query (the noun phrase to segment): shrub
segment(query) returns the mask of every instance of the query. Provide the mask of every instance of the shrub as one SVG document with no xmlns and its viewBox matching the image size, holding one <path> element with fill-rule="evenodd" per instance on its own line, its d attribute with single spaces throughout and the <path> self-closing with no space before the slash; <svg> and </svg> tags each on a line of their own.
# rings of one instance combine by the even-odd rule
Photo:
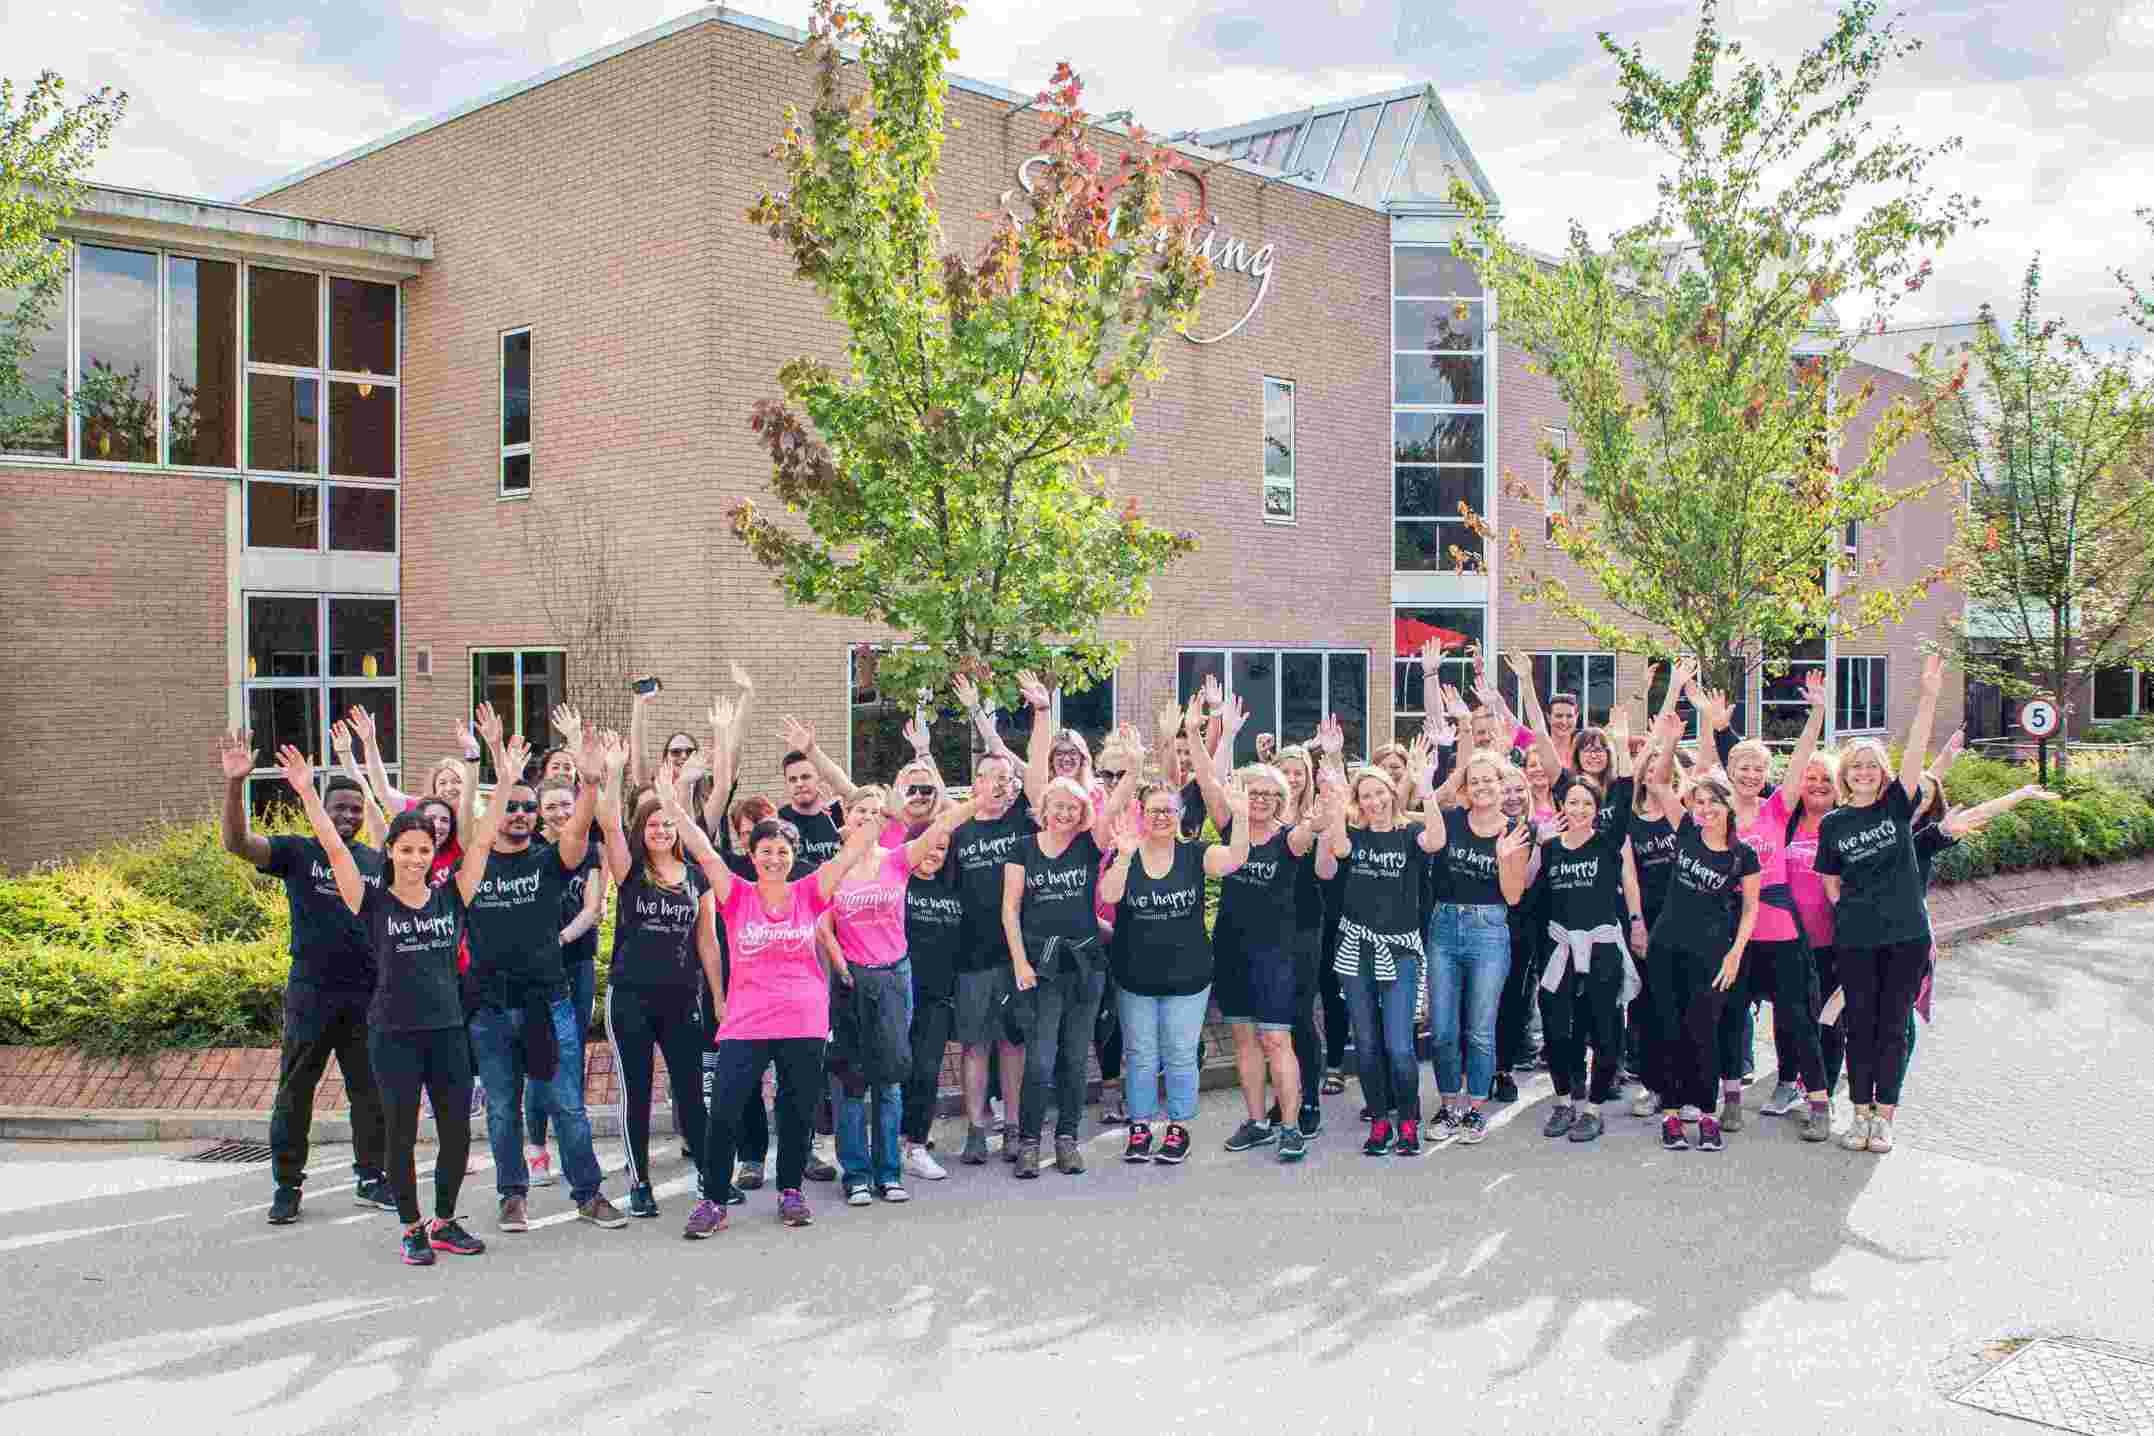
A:
<svg viewBox="0 0 2154 1436">
<path fill-rule="evenodd" d="M 0 881 L 0 947 L 39 942 L 55 942 L 88 949 L 132 948 L 154 941 L 181 943 L 200 940 L 205 936 L 201 918 L 162 899 L 136 890 L 115 870 L 93 860 Z"/>
<path fill-rule="evenodd" d="M 265 939 L 247 943 L 175 942 L 155 938 L 129 951 L 103 951 L 50 942 L 11 944 L 0 951 L 0 1044 L 73 1045 L 100 1056 L 139 1055 L 170 1047 L 273 1045 L 279 1040 L 288 959 L 281 942 Z"/>
<path fill-rule="evenodd" d="M 2147 802 L 2154 803 L 2154 751 L 2138 750 L 2121 756 L 2100 766 L 2097 779 L 2110 784 Z"/>
<path fill-rule="evenodd" d="M 288 932 L 289 914 L 280 883 L 223 850 L 216 823 L 201 821 L 179 824 L 160 824 L 139 838 L 107 847 L 97 856 L 136 889 L 192 913 L 202 920 L 204 935 L 212 940 L 247 941 Z"/>
<path fill-rule="evenodd" d="M 2026 766 L 1970 754 L 1960 758 L 1947 772 L 1944 783 L 1947 798 L 1954 806 L 1970 806 L 2008 793 L 2032 781 L 2035 776 Z"/>
<path fill-rule="evenodd" d="M 2154 721 L 2147 718 L 2132 718 L 2094 723 L 2085 730 L 2085 741 L 2092 743 L 2129 743 L 2144 742 L 2154 738 Z"/>
</svg>

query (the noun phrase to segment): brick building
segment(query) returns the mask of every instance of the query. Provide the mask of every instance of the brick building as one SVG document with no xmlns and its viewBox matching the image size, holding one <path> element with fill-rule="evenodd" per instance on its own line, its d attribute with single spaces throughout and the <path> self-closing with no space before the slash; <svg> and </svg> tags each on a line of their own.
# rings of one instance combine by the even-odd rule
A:
<svg viewBox="0 0 2154 1436">
<path fill-rule="evenodd" d="M 768 467 L 745 423 L 788 357 L 843 355 L 843 333 L 743 211 L 780 174 L 767 153 L 787 103 L 810 98 L 794 31 L 711 6 L 269 186 L 239 207 L 98 189 L 75 219 L 71 290 L 31 377 L 91 394 L 104 370 L 138 366 L 170 404 L 92 409 L 10 444 L 0 472 L 8 519 L 2 863 L 19 864 L 212 801 L 211 736 L 228 721 L 323 754 L 327 712 L 365 700 L 415 772 L 448 748 L 452 722 L 488 697 L 537 741 L 577 655 L 559 620 L 563 541 L 589 513 L 608 518 L 645 657 L 667 682 L 656 725 L 694 730 L 734 659 L 759 676 L 764 717 L 747 771 L 775 778 L 777 713 L 796 712 L 865 773 L 882 774 L 905 713 L 874 690 L 853 649 L 889 636 L 788 606 L 726 532 L 725 502 L 768 493 Z M 1156 522 L 1197 531 L 1201 548 L 1159 582 L 1150 614 L 1117 627 L 1131 654 L 1110 684 L 1064 699 L 1064 720 L 1097 733 L 1219 674 L 1267 727 L 1300 736 L 1331 710 L 1362 750 L 1420 723 L 1420 673 L 1395 653 L 1395 634 L 1418 621 L 1539 657 L 1543 682 L 1584 691 L 1591 710 L 1642 690 L 1642 663 L 1604 653 L 1505 592 L 1497 554 L 1486 573 L 1455 573 L 1446 552 L 1475 542 L 1454 516 L 1461 498 L 1512 528 L 1499 478 L 1541 472 L 1540 439 L 1567 422 L 1550 385 L 1493 337 L 1472 271 L 1449 256 L 1448 170 L 1495 193 L 1432 88 L 1413 88 L 1203 133 L 1182 146 L 1206 173 L 1221 272 L 1190 342 L 1168 339 L 1166 380 L 1139 407 L 1135 440 L 1116 468 Z M 948 244 L 971 248 L 995 205 L 1017 202 L 1045 123 L 1012 91 L 955 80 L 943 184 Z M 1801 656 L 1838 666 L 1842 733 L 1903 727 L 1914 704 L 1915 643 L 1957 604 L 1942 592 L 1899 631 Z M 1940 497 L 1850 541 L 1910 572 L 1941 550 L 1949 511 Z M 1744 726 L 1779 731 L 1798 679 L 1746 694 Z M 85 654 L 125 654 L 126 686 L 82 681 Z M 100 778 L 98 804 L 71 801 L 87 759 Z M 1898 456 L 1895 480 L 1927 465 L 1919 443 Z"/>
</svg>

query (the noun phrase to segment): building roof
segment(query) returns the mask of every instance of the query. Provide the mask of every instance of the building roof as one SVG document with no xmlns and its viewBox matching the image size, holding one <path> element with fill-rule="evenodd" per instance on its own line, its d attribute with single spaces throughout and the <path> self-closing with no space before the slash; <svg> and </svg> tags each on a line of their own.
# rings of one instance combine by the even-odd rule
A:
<svg viewBox="0 0 2154 1436">
<path fill-rule="evenodd" d="M 255 252 L 406 277 L 416 275 L 433 256 L 432 238 L 379 227 L 308 218 L 216 200 L 98 184 L 85 184 L 73 204 L 68 226 L 145 242 L 225 245 Z"/>
</svg>

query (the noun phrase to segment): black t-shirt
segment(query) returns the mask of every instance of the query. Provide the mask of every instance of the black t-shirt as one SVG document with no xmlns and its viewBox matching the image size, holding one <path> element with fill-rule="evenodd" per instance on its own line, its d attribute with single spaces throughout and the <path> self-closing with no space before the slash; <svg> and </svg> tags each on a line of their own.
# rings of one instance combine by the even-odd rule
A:
<svg viewBox="0 0 2154 1436">
<path fill-rule="evenodd" d="M 905 933 L 916 999 L 947 1000 L 953 996 L 955 972 L 964 928 L 964 906 L 956 881 L 954 865 L 947 860 L 934 877 L 909 876 L 906 895 Z"/>
<path fill-rule="evenodd" d="M 322 843 L 313 837 L 277 836 L 268 838 L 269 858 L 258 870 L 282 880 L 290 912 L 290 981 L 338 991 L 362 992 L 373 989 L 375 979 L 373 947 L 364 924 L 340 895 Z M 347 845 L 369 891 L 379 889 L 383 881 L 381 854 L 361 843 Z"/>
<path fill-rule="evenodd" d="M 822 813 L 803 814 L 788 804 L 777 809 L 778 818 L 793 825 L 800 832 L 800 843 L 796 851 L 796 861 L 788 881 L 796 881 L 808 875 L 835 856 L 844 841 L 841 830 L 844 820 L 842 806 L 833 801 Z"/>
<path fill-rule="evenodd" d="M 1898 780 L 1888 774 L 1883 796 L 1865 807 L 1841 807 L 1828 812 L 1820 821 L 1815 871 L 1822 876 L 1839 876 L 1841 893 L 1834 912 L 1835 944 L 1842 947 L 1873 947 L 1927 939 L 1930 935 L 1925 883 L 1918 863 L 1911 829 L 1912 803 Z"/>
<path fill-rule="evenodd" d="M 699 903 L 709 884 L 703 873 L 693 865 L 685 865 L 682 886 L 670 889 L 655 884 L 642 866 L 619 883 L 613 947 L 609 971 L 609 986 L 640 989 L 692 990 L 703 975 L 696 942 Z"/>
<path fill-rule="evenodd" d="M 570 874 L 563 890 L 560 925 L 564 929 L 581 914 L 589 883 L 593 881 L 603 882 L 601 845 L 594 837 L 587 847 L 584 862 Z M 595 922 L 588 931 L 563 947 L 563 961 L 565 965 L 595 960 L 598 944 L 598 926 Z"/>
<path fill-rule="evenodd" d="M 1349 827 L 1351 853 L 1340 865 L 1346 874 L 1340 909 L 1344 918 L 1378 934 L 1395 935 L 1419 931 L 1422 876 L 1427 857 L 1419 845 L 1420 822 L 1406 822 L 1386 831 Z"/>
<path fill-rule="evenodd" d="M 482 1006 L 515 1007 L 530 997 L 550 1002 L 565 992 L 561 947 L 559 940 L 561 896 L 570 878 L 554 845 L 536 840 L 519 853 L 488 852 L 485 870 L 467 909 L 472 966 Z"/>
<path fill-rule="evenodd" d="M 1094 909 L 1097 880 L 1102 854 L 1089 832 L 1079 830 L 1059 856 L 1048 856 L 1041 847 L 1042 834 L 1036 834 L 1020 843 L 1010 865 L 1021 866 L 1024 878 L 1024 893 L 1020 911 L 1021 934 L 1029 948 L 1054 936 L 1073 943 L 1100 936 Z"/>
<path fill-rule="evenodd" d="M 1610 770 L 1604 770 L 1600 780 L 1604 789 L 1596 815 L 1596 827 L 1605 831 L 1613 826 L 1620 830 L 1632 804 L 1633 779 L 1612 777 Z M 1577 783 L 1577 777 L 1571 769 L 1564 769 L 1551 787 L 1551 799 L 1559 814 L 1569 789 Z"/>
<path fill-rule="evenodd" d="M 1705 845 L 1695 821 L 1685 814 L 1678 825 L 1668 893 L 1651 939 L 1694 953 L 1718 959 L 1731 946 L 1739 921 L 1742 902 L 1741 879 L 1762 871 L 1755 849 L 1730 835 L 1730 848 L 1716 852 Z"/>
<path fill-rule="evenodd" d="M 1180 837 L 1185 841 L 1193 841 L 1201 834 L 1208 815 L 1201 784 L 1193 778 L 1180 789 L 1179 798 L 1181 809 L 1178 825 Z"/>
<path fill-rule="evenodd" d="M 1925 893 L 1934 881 L 1934 868 L 1937 857 L 1946 850 L 1958 845 L 1959 839 L 1947 835 L 1938 821 L 1928 820 L 1918 824 L 1913 833 L 1917 861 Z"/>
<path fill-rule="evenodd" d="M 955 870 L 955 880 L 965 920 L 956 965 L 959 972 L 984 971 L 1007 965 L 1010 961 L 1001 915 L 1005 865 L 1016 859 L 1019 847 L 1036 829 L 1028 801 L 1020 793 L 1006 813 L 995 819 L 974 818 L 958 826 L 953 835 L 944 867 Z"/>
<path fill-rule="evenodd" d="M 1627 835 L 1621 827 L 1610 829 L 1597 828 L 1588 840 L 1575 849 L 1565 847 L 1561 835 L 1552 836 L 1541 844 L 1539 873 L 1535 881 L 1546 901 L 1546 920 L 1569 930 L 1593 929 L 1608 924 L 1627 929 L 1621 882 L 1621 850 Z"/>
<path fill-rule="evenodd" d="M 1287 827 L 1278 827 L 1267 842 L 1252 846 L 1243 865 L 1221 878 L 1221 896 L 1215 927 L 1215 939 L 1231 952 L 1239 954 L 1276 950 L 1286 945 L 1299 924 L 1302 869 L 1313 869 L 1313 853 L 1298 858 L 1290 851 Z M 1184 995 L 1176 992 L 1146 995 Z"/>
<path fill-rule="evenodd" d="M 1457 809 L 1446 815 L 1444 843 L 1432 857 L 1431 866 L 1436 873 L 1435 902 L 1469 905 L 1504 904 L 1496 847 L 1504 833 L 1523 824 L 1523 820 L 1506 820 L 1504 832 L 1484 838 L 1472 830 L 1466 809 Z"/>
<path fill-rule="evenodd" d="M 446 1030 L 464 1026 L 457 959 L 467 913 L 453 878 L 431 888 L 425 905 L 413 909 L 384 886 L 368 886 L 357 917 L 363 924 L 378 973 L 367 1017 L 371 1029 L 383 1032 Z"/>
<path fill-rule="evenodd" d="M 1676 853 L 1675 826 L 1664 818 L 1645 819 L 1633 810 L 1629 820 L 1628 833 L 1640 888 L 1641 905 L 1647 912 L 1657 914 L 1665 904 Z"/>
<path fill-rule="evenodd" d="M 1148 874 L 1141 849 L 1131 860 L 1124 895 L 1117 905 L 1112 955 L 1115 981 L 1120 987 L 1140 996 L 1187 996 L 1203 990 L 1212 980 L 1213 950 L 1204 928 L 1204 843 L 1177 842 L 1168 875 L 1156 880 Z"/>
</svg>

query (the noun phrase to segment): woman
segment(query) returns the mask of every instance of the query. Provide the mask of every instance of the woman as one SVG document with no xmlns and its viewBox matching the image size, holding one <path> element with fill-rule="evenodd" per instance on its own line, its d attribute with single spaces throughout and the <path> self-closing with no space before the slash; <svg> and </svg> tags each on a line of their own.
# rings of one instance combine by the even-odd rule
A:
<svg viewBox="0 0 2154 1436">
<path fill-rule="evenodd" d="M 1913 833 L 1913 821 L 1943 672 L 1943 658 L 1933 653 L 1925 660 L 1918 702 L 1896 777 L 1888 769 L 1889 754 L 1876 739 L 1857 739 L 1840 753 L 1838 780 L 1842 806 L 1821 820 L 1815 868 L 1833 905 L 1839 977 L 1845 996 L 1844 1022 L 1850 1091 L 1856 1117 L 1841 1141 L 1843 1148 L 1885 1154 L 1893 1148 L 1892 1128 L 1907 1058 L 1906 1024 L 1931 957 L 1931 930 Z"/>
<path fill-rule="evenodd" d="M 1628 835 L 1640 906 L 1630 928 L 1634 953 L 1643 951 L 1665 905 L 1676 856 L 1676 829 L 1682 815 L 1680 806 L 1663 806 L 1659 793 L 1649 784 L 1637 788 L 1628 826 Z M 1643 989 L 1631 1000 L 1626 1028 L 1626 1064 L 1636 1080 L 1631 1096 L 1634 1117 L 1651 1117 L 1658 1109 L 1658 1095 L 1668 1090 L 1667 1060 L 1671 1035 L 1661 1030 L 1652 985 L 1652 962 L 1646 961 L 1639 974 Z M 1649 774 L 1661 760 L 1658 731 L 1649 736 L 1636 771 Z"/>
<path fill-rule="evenodd" d="M 1304 1138 L 1316 1136 L 1323 1126 L 1319 1093 L 1343 1092 L 1343 1076 L 1333 1071 L 1343 1059 L 1346 1020 L 1334 973 L 1325 984 L 1321 959 L 1325 906 L 1312 857 L 1297 864 L 1294 943 L 1297 988 L 1292 1046 L 1302 1085 L 1298 1125 Z M 1288 784 L 1283 816 L 1307 816 L 1319 836 L 1326 825 L 1317 809 L 1318 794 L 1314 779 L 1315 763 L 1306 745 L 1292 744 L 1277 750 L 1276 765 Z M 1319 1031 L 1316 1013 L 1320 1000 L 1324 1006 L 1324 1027 Z M 1336 1040 L 1336 1055 L 1326 1049 Z"/>
<path fill-rule="evenodd" d="M 595 958 L 608 885 L 600 843 L 588 846 L 583 863 L 571 875 L 563 891 L 560 936 L 563 964 L 578 1025 L 579 1041 L 586 1039 L 595 989 Z M 541 779 L 538 792 L 541 832 L 546 841 L 556 843 L 575 805 L 576 793 L 572 749 L 566 746 L 552 750 L 553 757 L 539 766 L 548 775 Z M 551 1186 L 558 1180 L 546 1147 L 547 1113 L 533 1085 L 525 1085 L 526 1160 L 532 1186 Z M 567 778 L 552 775 L 563 759 L 570 765 Z"/>
<path fill-rule="evenodd" d="M 835 1116 L 837 1147 L 845 1200 L 852 1206 L 870 1205 L 872 1191 L 890 1203 L 910 1200 L 902 1181 L 900 1142 L 904 1098 L 902 1085 L 912 1072 L 913 970 L 907 949 L 906 898 L 912 872 L 932 845 L 946 845 L 949 833 L 976 814 L 970 802 L 946 806 L 917 838 L 877 850 L 839 884 L 830 910 L 820 921 L 834 952 L 833 969 L 841 986 L 838 1026 L 854 1036 Z M 878 785 L 855 788 L 851 806 L 874 831 L 883 832 L 888 795 Z M 868 1111 L 871 1101 L 876 1110 L 872 1146 Z"/>
<path fill-rule="evenodd" d="M 648 1146 L 654 1082 L 653 1051 L 663 1052 L 676 1121 L 693 1159 L 698 1158 L 707 1126 L 701 1082 L 701 1054 L 709 1038 L 698 985 L 706 980 L 714 993 L 722 988 L 711 879 L 687 862 L 683 845 L 707 842 L 686 815 L 673 773 L 662 770 L 652 792 L 638 799 L 632 821 L 624 828 L 618 785 L 629 755 L 615 734 L 602 737 L 606 771 L 597 806 L 608 869 L 622 874 L 607 989 L 605 1022 L 618 1076 L 632 1217 L 654 1218 L 660 1213 L 651 1188 Z"/>
<path fill-rule="evenodd" d="M 753 881 L 738 878 L 674 802 L 668 810 L 712 889 L 718 915 L 726 925 L 732 969 L 718 1017 L 718 1055 L 700 1168 L 701 1199 L 689 1218 L 683 1236 L 700 1240 L 723 1230 L 738 1127 L 765 1065 L 776 1064 L 779 1213 L 783 1225 L 802 1228 L 814 1220 L 800 1189 L 811 1139 L 812 1113 L 821 1087 L 823 1041 L 830 1028 L 829 975 L 815 942 L 816 921 L 830 906 L 840 882 L 874 851 L 875 826 L 849 813 L 838 854 L 799 879 L 790 879 L 799 845 L 798 831 L 781 819 L 764 819 L 750 832 L 749 857 L 756 875 Z M 730 760 L 721 754 L 714 778 L 722 789 L 730 780 Z M 711 973 L 715 993 L 724 975 Z"/>
<path fill-rule="evenodd" d="M 1134 807 L 1122 810 L 1114 832 L 1115 850 L 1099 889 L 1100 900 L 1116 907 L 1112 962 L 1128 1081 L 1129 1130 L 1123 1160 L 1134 1164 L 1154 1161 L 1152 1124 L 1160 1110 L 1160 1072 L 1163 1064 L 1167 1127 L 1157 1161 L 1173 1166 L 1185 1160 L 1198 1103 L 1197 1053 L 1214 973 L 1214 948 L 1204 929 L 1206 878 L 1227 878 L 1244 873 L 1252 850 L 1253 802 L 1223 793 L 1233 832 L 1231 845 L 1179 841 L 1181 810 L 1178 791 L 1163 782 L 1140 785 Z M 1207 763 L 1196 765 L 1208 797 L 1219 786 Z M 1230 884 L 1222 895 L 1220 929 L 1227 930 L 1226 906 L 1234 887 Z"/>
<path fill-rule="evenodd" d="M 445 880 L 461 862 L 462 845 L 458 838 L 458 812 L 447 799 L 437 797 L 422 798 L 407 810 L 422 821 L 435 841 L 435 851 L 430 872 L 431 880 L 437 883 Z"/>
<path fill-rule="evenodd" d="M 1634 986 L 1625 924 L 1626 902 L 1622 889 L 1623 849 L 1628 837 L 1629 785 L 1619 778 L 1611 795 L 1613 812 L 1607 824 L 1601 822 L 1602 794 L 1597 779 L 1581 775 L 1568 783 L 1562 805 L 1562 830 L 1542 844 L 1538 887 L 1545 905 L 1551 951 L 1538 983 L 1556 1097 L 1542 1133 L 1580 1143 L 1594 1141 L 1606 1127 L 1602 1110 L 1615 1096 L 1615 1078 L 1621 1064 L 1621 1008 Z M 1589 1036 L 1594 1052 L 1590 1089 L 1587 1083 L 1586 1052 Z"/>
<path fill-rule="evenodd" d="M 931 1131 L 940 1097 L 944 1060 L 955 1026 L 956 965 L 965 929 L 963 901 L 955 880 L 957 868 L 949 859 L 952 834 L 933 834 L 912 866 L 906 887 L 905 942 L 912 973 L 911 1064 L 904 1092 L 902 1169 L 906 1175 L 930 1181 L 944 1180 L 949 1175 L 930 1150 Z"/>
<path fill-rule="evenodd" d="M 1419 912 L 1422 870 L 1438 843 L 1428 824 L 1399 820 L 1399 791 L 1383 768 L 1360 768 L 1351 779 L 1350 802 L 1334 808 L 1326 840 L 1317 847 L 1317 875 L 1321 881 L 1344 869 L 1339 943 L 1334 960 L 1348 1001 L 1363 1090 L 1373 1121 L 1364 1154 L 1420 1154 L 1420 1100 L 1412 1027 L 1424 950 Z M 1411 776 L 1428 794 L 1428 813 L 1437 814 L 1436 795 L 1425 772 Z"/>
<path fill-rule="evenodd" d="M 1530 816 L 1544 837 L 1551 835 L 1561 824 L 1553 790 L 1559 771 L 1550 768 L 1537 743 L 1526 752 L 1523 770 L 1528 789 Z"/>
<path fill-rule="evenodd" d="M 1511 960 L 1510 914 L 1525 892 L 1529 835 L 1524 823 L 1505 816 L 1503 806 L 1503 764 L 1492 753 L 1473 751 L 1470 728 L 1459 778 L 1465 805 L 1441 820 L 1434 862 L 1438 900 L 1427 926 L 1428 990 L 1432 1048 L 1441 1107 L 1436 1119 L 1437 1135 L 1476 1145 L 1488 1135 L 1486 1108 L 1495 1083 L 1497 1015 Z"/>
<path fill-rule="evenodd" d="M 1695 1121 L 1700 1151 L 1722 1151 L 1725 1142 L 1715 1112 L 1718 1053 L 1717 1030 L 1725 995 L 1739 975 L 1743 952 L 1756 922 L 1760 886 L 1757 854 L 1734 833 L 1732 791 L 1715 776 L 1698 777 L 1682 803 L 1673 785 L 1673 755 L 1682 726 L 1674 702 L 1696 667 L 1689 659 L 1679 662 L 1655 728 L 1656 767 L 1647 777 L 1661 812 L 1681 812 L 1668 897 L 1649 939 L 1648 962 L 1658 1028 L 1666 1037 L 1661 1139 L 1666 1150 L 1689 1150 L 1685 1121 Z"/>
<path fill-rule="evenodd" d="M 416 812 L 402 812 L 388 824 L 386 881 L 368 884 L 314 789 L 311 766 L 298 750 L 288 745 L 279 752 L 280 764 L 325 852 L 340 897 L 367 927 L 376 965 L 376 986 L 368 1011 L 368 1048 L 373 1074 L 385 1108 L 387 1135 L 386 1167 L 402 1224 L 402 1260 L 409 1265 L 432 1265 L 437 1251 L 476 1256 L 486 1248 L 455 1216 L 470 1146 L 469 1106 L 473 1075 L 459 996 L 456 963 L 467 899 L 457 883 L 429 884 L 435 848 L 430 828 Z M 434 1178 L 434 1219 L 421 1221 L 414 1152 L 422 1089 L 432 1101 L 438 1146 Z"/>
</svg>

